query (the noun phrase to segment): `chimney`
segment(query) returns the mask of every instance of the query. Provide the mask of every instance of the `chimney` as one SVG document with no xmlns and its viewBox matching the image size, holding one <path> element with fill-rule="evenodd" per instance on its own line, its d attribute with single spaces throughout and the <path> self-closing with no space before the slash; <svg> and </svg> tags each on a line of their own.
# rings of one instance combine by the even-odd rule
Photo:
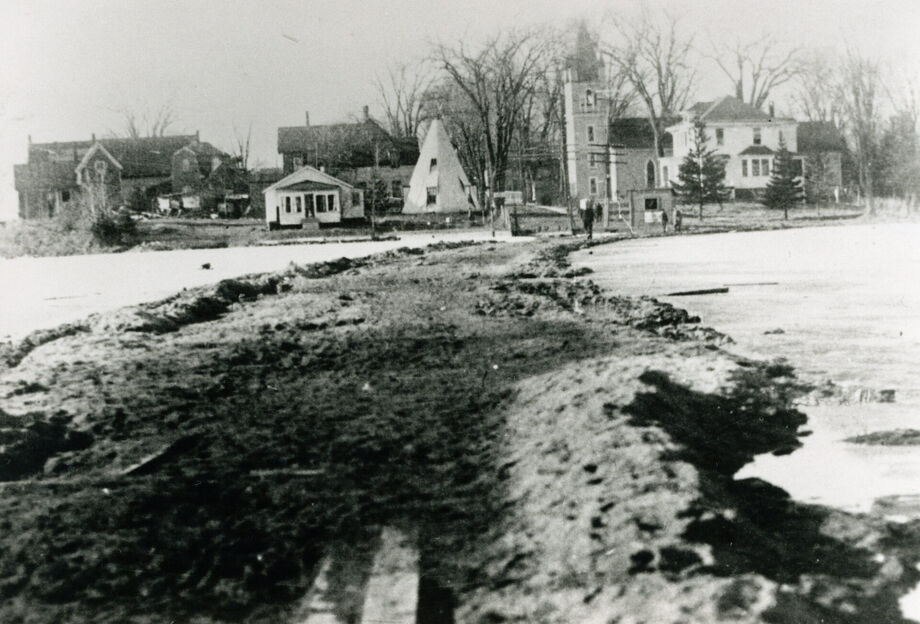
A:
<svg viewBox="0 0 920 624">
<path fill-rule="evenodd" d="M 771 119 L 775 118 L 775 107 L 773 102 L 770 102 L 769 107 L 769 115 Z"/>
<path fill-rule="evenodd" d="M 200 140 L 199 130 L 196 130 L 195 139 L 195 143 L 197 144 Z"/>
<path fill-rule="evenodd" d="M 364 121 L 368 121 L 370 119 L 369 114 L 369 106 L 364 104 L 363 109 L 363 117 Z"/>
<path fill-rule="evenodd" d="M 28 143 L 31 147 L 32 142 L 32 138 L 30 133 L 28 136 Z"/>
<path fill-rule="evenodd" d="M 95 143 L 96 141 L 96 137 L 95 133 L 92 133 L 91 138 L 92 142 Z"/>
<path fill-rule="evenodd" d="M 310 120 L 309 111 L 305 111 L 305 126 L 308 127 L 310 126 Z"/>
</svg>

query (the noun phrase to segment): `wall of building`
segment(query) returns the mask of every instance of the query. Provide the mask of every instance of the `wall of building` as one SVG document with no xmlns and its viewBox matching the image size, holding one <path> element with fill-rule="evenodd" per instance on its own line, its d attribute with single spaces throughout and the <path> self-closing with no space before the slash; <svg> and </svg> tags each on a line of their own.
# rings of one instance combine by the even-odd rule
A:
<svg viewBox="0 0 920 624">
<path fill-rule="evenodd" d="M 750 123 L 733 123 L 723 122 L 706 124 L 704 129 L 706 136 L 706 148 L 714 150 L 718 154 L 725 154 L 733 157 L 754 144 L 754 128 L 761 128 L 761 144 L 775 151 L 779 149 L 780 137 L 781 132 L 788 151 L 797 152 L 796 121 L 788 122 L 766 122 L 762 124 Z M 673 157 L 682 159 L 693 147 L 693 125 L 687 121 L 667 129 L 674 138 Z M 723 144 L 719 146 L 716 136 L 717 129 L 723 130 Z"/>
<path fill-rule="evenodd" d="M 198 157 L 192 149 L 180 149 L 172 156 L 171 169 L 171 176 L 173 192 L 184 192 L 188 190 L 197 190 L 200 184 L 202 177 L 199 170 L 199 166 Z"/>
<path fill-rule="evenodd" d="M 570 196 L 574 199 L 588 198 L 601 199 L 607 197 L 607 184 L 608 170 L 603 145 L 607 144 L 607 107 L 602 98 L 587 97 L 588 92 L 596 93 L 604 86 L 600 82 L 582 82 L 576 83 L 567 81 L 564 86 L 566 121 L 566 157 Z M 589 128 L 593 128 L 593 141 L 589 135 Z M 596 182 L 592 193 L 591 182 L 592 177 Z M 593 153 L 595 162 L 591 163 Z"/>
<path fill-rule="evenodd" d="M 742 160 L 769 160 L 769 171 L 772 171 L 773 156 L 769 154 L 759 155 L 740 155 L 741 152 L 754 145 L 754 128 L 761 128 L 761 145 L 775 151 L 779 149 L 781 133 L 788 150 L 794 153 L 797 148 L 796 122 L 792 121 L 783 122 L 745 123 L 710 123 L 705 126 L 706 148 L 729 157 L 726 163 L 726 186 L 742 189 L 760 189 L 765 187 L 769 177 L 769 173 L 764 176 L 762 168 L 759 176 L 754 176 L 752 166 L 748 163 L 747 176 L 743 175 Z M 681 161 L 693 147 L 693 126 L 688 121 L 668 128 L 674 139 L 673 156 L 661 160 L 659 171 L 663 174 L 663 168 L 668 167 L 668 175 L 672 183 L 678 179 L 678 172 Z M 718 146 L 716 129 L 723 129 L 723 144 Z"/>
<path fill-rule="evenodd" d="M 654 148 L 643 149 L 639 148 L 631 148 L 629 149 L 618 149 L 614 155 L 613 178 L 612 183 L 616 192 L 616 201 L 625 202 L 628 191 L 648 188 L 647 167 L 651 161 L 655 174 L 654 187 L 663 185 Z"/>
</svg>

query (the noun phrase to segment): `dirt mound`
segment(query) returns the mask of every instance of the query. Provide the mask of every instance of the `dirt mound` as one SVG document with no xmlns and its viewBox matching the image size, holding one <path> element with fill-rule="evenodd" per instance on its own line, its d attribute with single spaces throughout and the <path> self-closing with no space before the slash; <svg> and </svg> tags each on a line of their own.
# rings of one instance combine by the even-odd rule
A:
<svg viewBox="0 0 920 624">
<path fill-rule="evenodd" d="M 23 340 L 0 342 L 0 373 L 5 368 L 15 368 L 27 355 L 40 346 L 61 338 L 89 331 L 89 326 L 85 323 L 67 323 L 51 329 L 33 331 Z"/>
<path fill-rule="evenodd" d="M 920 445 L 920 430 L 912 429 L 893 429 L 895 430 L 880 431 L 846 438 L 845 441 L 850 443 L 868 445 L 897 446 L 913 446 Z"/>
<path fill-rule="evenodd" d="M 87 432 L 77 431 L 66 426 L 67 418 L 58 418 L 44 419 L 43 414 L 30 414 L 20 417 L 14 417 L 0 410 L 0 481 L 14 481 L 41 472 L 50 458 L 59 453 L 86 449 L 93 443 L 93 436 Z"/>
</svg>

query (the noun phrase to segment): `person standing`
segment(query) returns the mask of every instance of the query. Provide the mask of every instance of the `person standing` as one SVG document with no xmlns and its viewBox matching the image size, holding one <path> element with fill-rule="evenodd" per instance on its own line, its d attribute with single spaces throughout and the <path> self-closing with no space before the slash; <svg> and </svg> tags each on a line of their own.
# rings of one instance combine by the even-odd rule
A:
<svg viewBox="0 0 920 624">
<path fill-rule="evenodd" d="M 678 208 L 675 212 L 674 221 L 674 231 L 680 234 L 682 227 L 682 213 Z"/>
<path fill-rule="evenodd" d="M 668 214 L 665 208 L 661 208 L 661 213 L 662 233 L 666 233 L 669 220 Z"/>
<path fill-rule="evenodd" d="M 585 209 L 583 215 L 582 214 L 584 228 L 586 233 L 587 239 L 592 239 L 593 235 L 593 227 L 595 216 L 594 205 L 592 201 L 587 201 Z"/>
</svg>

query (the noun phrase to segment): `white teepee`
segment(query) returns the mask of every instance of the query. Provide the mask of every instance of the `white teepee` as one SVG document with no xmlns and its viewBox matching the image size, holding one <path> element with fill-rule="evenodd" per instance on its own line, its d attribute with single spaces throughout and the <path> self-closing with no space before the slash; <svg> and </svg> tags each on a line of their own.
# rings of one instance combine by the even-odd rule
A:
<svg viewBox="0 0 920 624">
<path fill-rule="evenodd" d="M 438 212 L 465 212 L 471 208 L 476 209 L 476 189 L 470 184 L 443 124 L 439 119 L 435 119 L 431 123 L 420 151 L 420 155 L 411 178 L 409 191 L 402 212 L 410 214 Z"/>
</svg>

